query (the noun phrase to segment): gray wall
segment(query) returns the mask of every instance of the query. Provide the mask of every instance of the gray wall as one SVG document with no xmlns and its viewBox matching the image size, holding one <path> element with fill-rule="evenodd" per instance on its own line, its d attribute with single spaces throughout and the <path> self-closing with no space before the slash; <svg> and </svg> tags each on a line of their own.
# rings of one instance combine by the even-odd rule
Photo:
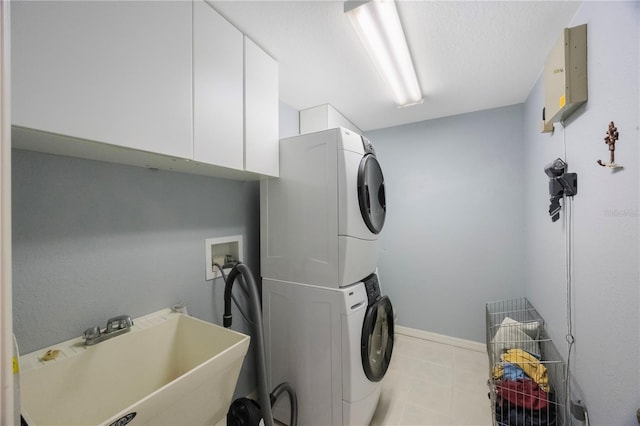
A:
<svg viewBox="0 0 640 426">
<path fill-rule="evenodd" d="M 125 313 L 135 317 L 168 307 L 178 302 L 186 303 L 191 315 L 221 325 L 224 285 L 221 280 L 204 281 L 204 239 L 239 234 L 244 235 L 245 261 L 259 279 L 259 182 L 242 182 L 140 168 L 18 150 L 13 150 L 13 296 L 14 331 L 22 354 L 78 336 L 89 326 L 104 325 L 109 317 Z M 245 361 L 235 395 L 246 395 L 255 389 L 254 357 L 250 354 Z M 281 133 L 287 136 L 298 132 L 297 111 L 280 103 Z M 249 328 L 234 308 L 234 329 L 249 334 Z"/>
<path fill-rule="evenodd" d="M 104 326 L 109 317 L 125 313 L 135 317 L 168 307 L 180 301 L 186 303 L 191 314 L 205 320 L 221 324 L 224 285 L 220 279 L 214 282 L 204 280 L 204 238 L 240 234 L 244 235 L 246 260 L 258 276 L 259 259 L 253 247 L 259 247 L 259 195 L 257 182 L 246 183 L 118 165 L 18 150 L 13 150 L 13 294 L 14 330 L 21 352 L 25 353 L 81 335 L 86 328 L 96 325 Z M 238 390 L 244 395 L 253 389 L 252 365 L 248 365 Z M 246 326 L 238 315 L 238 331 L 249 332 Z"/>
<path fill-rule="evenodd" d="M 485 334 L 484 307 L 485 302 L 524 294 L 523 265 L 524 216 L 523 211 L 523 149 L 522 105 L 506 107 L 368 132 L 367 137 L 374 143 L 385 177 L 388 211 L 384 230 L 381 235 L 382 251 L 379 266 L 382 287 L 394 304 L 399 325 L 482 342 Z"/>
<path fill-rule="evenodd" d="M 280 133 L 280 139 L 285 138 L 297 135 L 299 134 L 299 112 L 286 104 L 280 101 L 279 119 Z"/>
<path fill-rule="evenodd" d="M 548 180 L 543 172 L 544 165 L 558 157 L 564 157 L 564 137 L 570 171 L 578 173 L 578 193 L 573 202 L 573 298 L 575 350 L 571 365 L 573 376 L 581 389 L 593 424 L 636 424 L 635 413 L 640 399 L 639 304 L 639 203 L 638 199 L 639 165 L 639 30 L 639 2 L 584 2 L 570 26 L 588 23 L 588 61 L 589 101 L 567 120 L 565 131 L 558 124 L 553 135 L 539 133 L 539 119 L 544 99 L 542 78 L 533 89 L 524 108 L 526 159 L 526 294 L 543 316 L 556 345 L 566 356 L 567 348 L 565 257 L 565 209 L 559 222 L 552 223 L 548 215 Z M 612 119 L 619 129 L 620 139 L 616 145 L 616 161 L 624 166 L 624 170 L 614 173 L 597 165 L 596 160 L 608 161 L 608 151 L 603 139 Z"/>
</svg>

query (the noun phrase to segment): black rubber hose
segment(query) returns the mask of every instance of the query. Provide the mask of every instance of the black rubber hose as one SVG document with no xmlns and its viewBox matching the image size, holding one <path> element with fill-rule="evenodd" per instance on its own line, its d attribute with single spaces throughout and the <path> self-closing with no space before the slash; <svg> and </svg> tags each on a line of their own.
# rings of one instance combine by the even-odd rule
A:
<svg viewBox="0 0 640 426">
<path fill-rule="evenodd" d="M 253 326 L 254 324 L 250 319 L 238 301 L 236 296 L 231 291 L 231 297 L 237 308 L 247 323 Z M 225 283 L 225 288 L 226 290 L 227 277 L 224 271 L 224 267 L 219 265 L 218 263 L 214 263 L 213 266 L 217 267 Z M 246 299 L 248 299 L 248 293 L 246 289 L 246 286 L 241 278 L 238 282 L 243 293 Z M 235 263 L 229 266 L 230 267 L 235 266 Z"/>
<path fill-rule="evenodd" d="M 229 275 L 226 279 L 225 283 L 224 298 L 224 303 L 223 326 L 228 329 L 232 324 L 231 305 L 231 299 L 232 289 L 233 283 L 238 273 L 234 274 L 236 268 L 234 267 Z M 233 273 L 233 278 L 231 277 Z"/>
<path fill-rule="evenodd" d="M 228 328 L 231 324 L 231 292 L 233 283 L 240 274 L 244 278 L 249 294 L 249 304 L 254 323 L 254 330 L 256 349 L 257 374 L 258 378 L 258 390 L 263 420 L 266 426 L 274 426 L 273 417 L 271 408 L 266 366 L 266 362 L 260 298 L 255 281 L 248 267 L 242 263 L 238 263 L 229 273 L 225 287 L 224 301 L 225 309 L 223 320 L 224 326 Z"/>
<path fill-rule="evenodd" d="M 276 387 L 273 391 L 271 397 L 271 406 L 273 407 L 283 392 L 287 392 L 290 400 L 290 426 L 297 426 L 297 397 L 295 391 L 291 385 L 287 382 L 283 382 Z"/>
</svg>

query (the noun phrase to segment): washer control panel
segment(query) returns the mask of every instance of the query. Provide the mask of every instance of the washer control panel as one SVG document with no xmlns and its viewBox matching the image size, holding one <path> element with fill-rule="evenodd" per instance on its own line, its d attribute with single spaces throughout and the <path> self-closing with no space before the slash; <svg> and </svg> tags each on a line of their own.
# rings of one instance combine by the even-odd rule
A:
<svg viewBox="0 0 640 426">
<path fill-rule="evenodd" d="M 363 280 L 367 294 L 368 300 L 368 304 L 370 305 L 376 301 L 381 297 L 379 282 L 377 275 L 374 273 L 369 276 Z"/>
</svg>

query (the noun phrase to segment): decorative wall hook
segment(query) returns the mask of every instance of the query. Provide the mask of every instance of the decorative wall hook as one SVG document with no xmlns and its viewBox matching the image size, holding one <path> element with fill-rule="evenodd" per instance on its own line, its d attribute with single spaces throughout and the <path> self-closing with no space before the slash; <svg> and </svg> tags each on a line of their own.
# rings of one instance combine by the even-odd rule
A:
<svg viewBox="0 0 640 426">
<path fill-rule="evenodd" d="M 615 126 L 613 121 L 611 121 L 608 128 L 607 134 L 604 139 L 605 144 L 607 144 L 609 148 L 610 156 L 610 163 L 603 163 L 600 159 L 596 162 L 601 166 L 606 167 L 611 169 L 615 169 L 622 168 L 622 166 L 615 163 L 614 155 L 615 151 L 615 143 L 619 138 L 619 134 L 617 129 Z"/>
</svg>

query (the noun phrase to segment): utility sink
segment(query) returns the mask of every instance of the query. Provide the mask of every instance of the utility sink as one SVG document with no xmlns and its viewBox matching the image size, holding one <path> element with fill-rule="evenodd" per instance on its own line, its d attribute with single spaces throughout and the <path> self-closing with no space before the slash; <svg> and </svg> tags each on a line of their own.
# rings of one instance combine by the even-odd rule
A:
<svg viewBox="0 0 640 426">
<path fill-rule="evenodd" d="M 241 367 L 249 345 L 248 336 L 167 309 L 136 319 L 130 332 L 92 346 L 85 346 L 81 338 L 75 339 L 20 357 L 21 400 L 23 416 L 30 426 L 55 425 L 199 425 L 213 425 L 223 421 L 231 401 Z"/>
</svg>

